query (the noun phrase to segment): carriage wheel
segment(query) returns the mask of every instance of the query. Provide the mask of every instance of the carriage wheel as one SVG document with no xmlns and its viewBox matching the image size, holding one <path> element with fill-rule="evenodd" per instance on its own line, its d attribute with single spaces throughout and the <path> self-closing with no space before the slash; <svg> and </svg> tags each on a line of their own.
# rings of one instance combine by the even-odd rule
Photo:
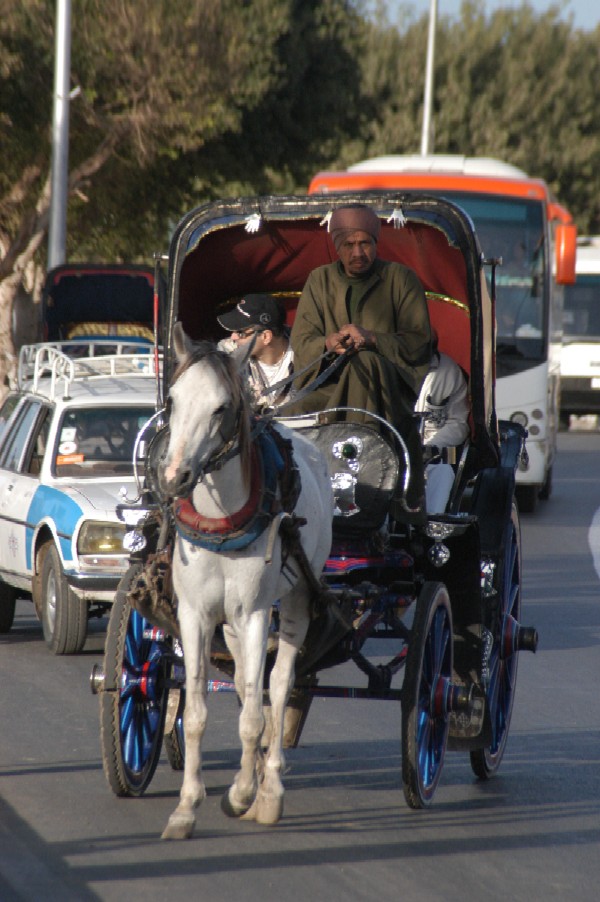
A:
<svg viewBox="0 0 600 902">
<path fill-rule="evenodd" d="M 119 585 L 108 622 L 104 661 L 105 689 L 100 693 L 101 717 L 101 742 L 105 774 L 112 790 L 118 796 L 140 796 L 150 784 L 160 757 L 168 698 L 167 679 L 170 667 L 170 638 L 150 624 L 126 600 L 127 590 L 141 569 L 141 564 L 134 564 Z"/>
<path fill-rule="evenodd" d="M 453 661 L 453 638 L 452 617 L 448 592 L 442 583 L 426 582 L 417 601 L 414 621 L 407 656 L 405 677 L 402 692 L 402 774 L 404 795 L 408 805 L 415 809 L 427 807 L 431 802 L 441 775 L 449 728 L 446 700 L 451 688 Z"/>
<path fill-rule="evenodd" d="M 471 766 L 476 776 L 486 780 L 496 772 L 501 762 L 507 741 L 512 712 L 517 673 L 518 649 L 511 640 L 515 625 L 519 625 L 520 611 L 521 547 L 519 517 L 517 507 L 513 501 L 510 521 L 507 527 L 503 558 L 500 565 L 498 579 L 500 602 L 497 622 L 493 630 L 494 634 L 489 666 L 489 680 L 486 692 L 486 699 L 491 725 L 491 742 L 488 747 L 472 750 L 470 754 Z"/>
</svg>

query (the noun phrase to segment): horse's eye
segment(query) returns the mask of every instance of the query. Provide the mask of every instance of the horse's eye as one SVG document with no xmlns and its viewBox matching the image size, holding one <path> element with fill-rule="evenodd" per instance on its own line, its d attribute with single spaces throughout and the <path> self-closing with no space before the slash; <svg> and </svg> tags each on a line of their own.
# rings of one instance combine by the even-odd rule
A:
<svg viewBox="0 0 600 902">
<path fill-rule="evenodd" d="M 216 408 L 211 415 L 210 424 L 210 429 L 213 430 L 220 427 L 221 421 L 227 407 L 226 403 Z"/>
</svg>

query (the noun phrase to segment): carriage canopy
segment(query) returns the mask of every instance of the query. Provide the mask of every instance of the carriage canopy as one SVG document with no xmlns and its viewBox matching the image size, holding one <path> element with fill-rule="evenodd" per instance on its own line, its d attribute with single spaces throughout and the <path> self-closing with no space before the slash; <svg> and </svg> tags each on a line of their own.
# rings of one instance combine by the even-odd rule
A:
<svg viewBox="0 0 600 902">
<path fill-rule="evenodd" d="M 364 203 L 376 210 L 382 224 L 378 247 L 379 257 L 407 265 L 416 272 L 426 291 L 431 321 L 438 334 L 440 348 L 458 361 L 469 381 L 474 443 L 482 450 L 494 450 L 498 443 L 494 401 L 493 311 L 482 264 L 482 254 L 470 218 L 456 205 L 438 198 L 389 192 L 371 192 L 330 196 L 271 196 L 228 199 L 206 204 L 188 213 L 177 226 L 170 246 L 167 306 L 164 317 L 165 378 L 168 382 L 172 371 L 173 324 L 178 320 L 192 339 L 218 340 L 225 335 L 217 322 L 217 315 L 237 303 L 247 292 L 272 293 L 285 307 L 288 324 L 292 325 L 296 306 L 306 278 L 312 269 L 338 259 L 327 226 L 327 218 L 334 208 L 351 203 Z"/>
</svg>

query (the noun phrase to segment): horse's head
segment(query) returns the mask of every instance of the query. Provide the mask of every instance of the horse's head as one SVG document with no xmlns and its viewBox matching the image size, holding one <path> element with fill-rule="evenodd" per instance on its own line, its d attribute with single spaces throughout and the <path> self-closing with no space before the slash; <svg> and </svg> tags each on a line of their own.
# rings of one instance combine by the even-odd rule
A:
<svg viewBox="0 0 600 902">
<path fill-rule="evenodd" d="M 204 473 L 214 469 L 220 458 L 238 442 L 242 464 L 245 468 L 249 443 L 248 408 L 243 382 L 239 372 L 237 359 L 220 351 L 210 342 L 193 342 L 184 332 L 180 323 L 176 323 L 173 331 L 175 351 L 178 363 L 169 392 L 170 408 L 169 420 L 170 436 L 168 447 L 159 469 L 159 485 L 166 496 L 175 497 L 187 496 Z"/>
</svg>

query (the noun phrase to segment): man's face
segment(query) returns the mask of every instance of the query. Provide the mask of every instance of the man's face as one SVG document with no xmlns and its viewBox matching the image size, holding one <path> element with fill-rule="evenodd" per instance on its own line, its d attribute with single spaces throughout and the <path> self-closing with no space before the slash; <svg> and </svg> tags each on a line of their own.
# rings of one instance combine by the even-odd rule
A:
<svg viewBox="0 0 600 902">
<path fill-rule="evenodd" d="M 248 329 L 239 331 L 232 331 L 231 337 L 238 347 L 246 347 L 256 334 L 256 340 L 251 355 L 252 358 L 260 359 L 264 349 L 264 337 L 265 331 L 256 327 L 249 327 Z"/>
<path fill-rule="evenodd" d="M 347 276 L 359 276 L 369 271 L 376 257 L 377 246 L 373 237 L 366 232 L 358 231 L 348 233 L 338 248 L 337 251 Z"/>
</svg>

